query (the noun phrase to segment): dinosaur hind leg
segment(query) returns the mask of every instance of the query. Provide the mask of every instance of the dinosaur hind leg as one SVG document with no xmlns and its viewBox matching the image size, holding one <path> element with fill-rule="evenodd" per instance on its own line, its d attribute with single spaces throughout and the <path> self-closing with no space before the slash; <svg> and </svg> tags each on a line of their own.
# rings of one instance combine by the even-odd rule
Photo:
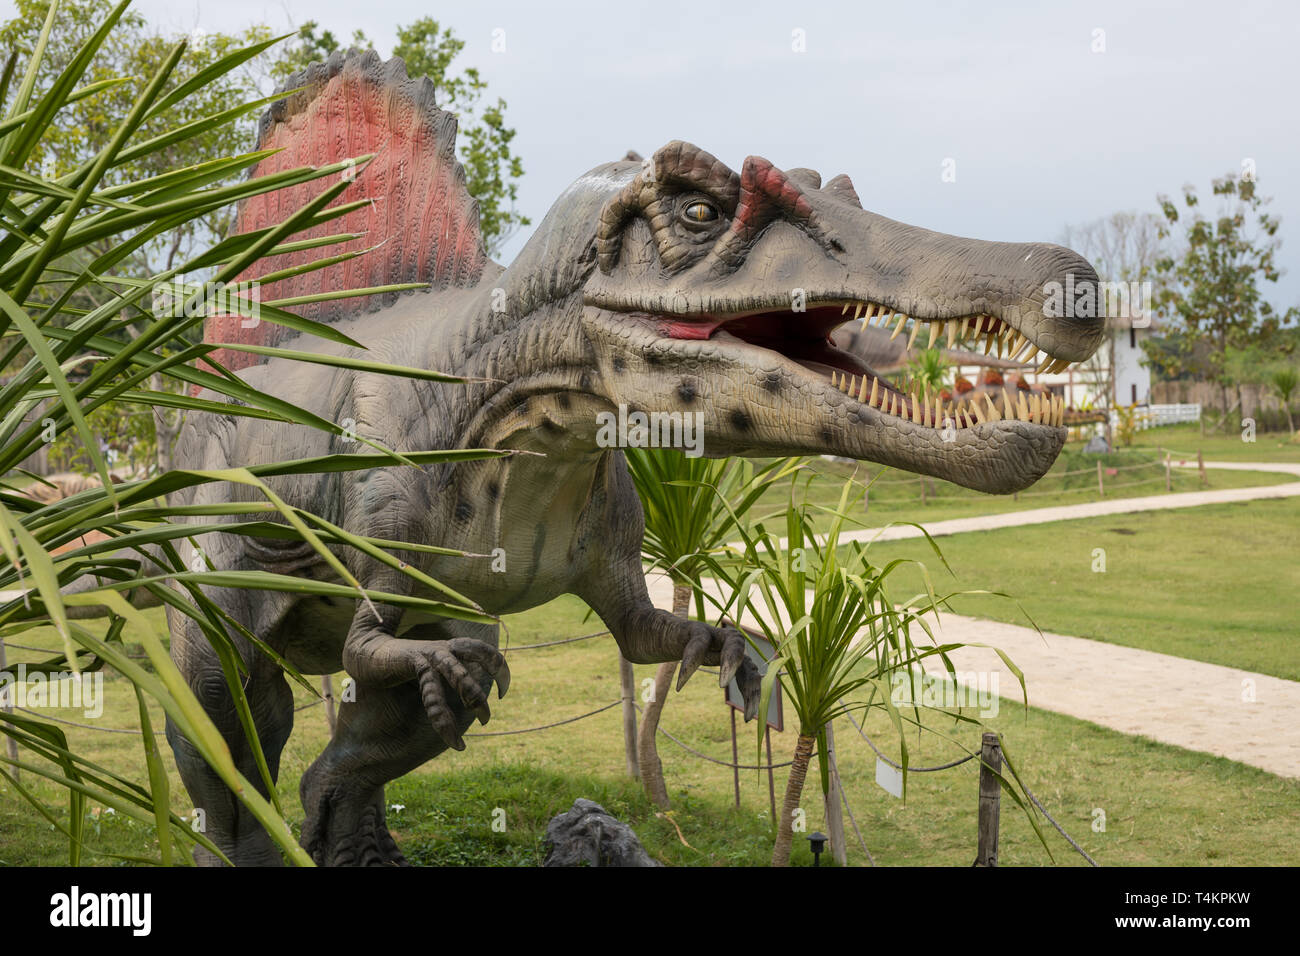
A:
<svg viewBox="0 0 1300 956">
<path fill-rule="evenodd" d="M 343 701 L 332 741 L 301 778 L 300 791 L 305 814 L 301 843 L 319 865 L 345 866 L 406 865 L 387 827 L 384 784 L 409 772 L 446 750 L 448 745 L 431 725 L 418 683 L 411 681 L 387 687 L 357 683 L 354 700 Z M 410 631 L 406 637 L 445 640 L 451 636 L 470 636 L 496 644 L 494 627 L 457 622 L 453 625 L 431 626 Z M 477 717 L 450 694 L 448 702 L 459 733 L 463 734 Z M 492 677 L 484 675 L 481 684 L 485 694 L 490 688 Z"/>
<path fill-rule="evenodd" d="M 203 813 L 204 832 L 235 865 L 276 866 L 283 864 L 281 853 L 262 826 L 243 805 L 169 718 L 165 729 L 181 776 L 195 807 Z M 176 655 L 178 664 L 189 685 L 227 743 L 239 771 L 264 797 L 268 795 L 254 756 L 235 711 L 234 703 L 216 655 L 200 634 L 197 639 L 184 641 L 182 654 Z M 245 651 L 243 655 L 249 666 L 249 677 L 244 689 L 272 779 L 277 779 L 281 752 L 291 733 L 293 722 L 293 695 L 282 673 L 259 650 Z M 200 846 L 194 854 L 199 865 L 221 865 L 218 857 Z"/>
</svg>

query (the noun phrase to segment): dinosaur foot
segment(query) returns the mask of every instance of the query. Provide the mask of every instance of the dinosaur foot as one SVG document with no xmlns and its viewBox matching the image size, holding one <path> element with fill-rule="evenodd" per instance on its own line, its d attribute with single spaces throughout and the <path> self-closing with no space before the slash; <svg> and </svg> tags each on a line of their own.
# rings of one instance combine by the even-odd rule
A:
<svg viewBox="0 0 1300 956">
<path fill-rule="evenodd" d="M 318 805 L 316 813 L 310 814 L 304 825 L 302 844 L 318 866 L 344 867 L 407 866 L 407 862 L 387 826 L 382 790 L 377 798 L 360 805 L 337 793 L 328 794 Z"/>
</svg>

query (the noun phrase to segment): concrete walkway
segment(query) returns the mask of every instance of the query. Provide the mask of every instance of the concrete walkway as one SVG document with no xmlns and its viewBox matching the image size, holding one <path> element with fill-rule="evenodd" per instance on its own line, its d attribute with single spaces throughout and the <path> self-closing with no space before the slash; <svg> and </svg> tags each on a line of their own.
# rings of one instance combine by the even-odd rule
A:
<svg viewBox="0 0 1300 956">
<path fill-rule="evenodd" d="M 988 688 L 996 675 L 998 694 L 1010 700 L 1021 700 L 1020 685 L 992 648 L 1001 648 L 1024 673 L 1030 705 L 1183 748 L 1215 754 L 1289 778 L 1300 777 L 1300 682 L 1108 643 L 1002 623 L 945 613 L 934 633 L 940 641 L 991 645 L 967 648 L 951 655 L 955 668 L 968 673 L 966 684 L 981 679 Z M 1278 485 L 1133 498 L 937 522 L 925 527 L 934 536 L 1111 514 L 1300 495 L 1300 481 Z M 1300 463 L 1206 463 L 1206 467 L 1277 472 L 1300 477 Z M 647 580 L 655 606 L 671 609 L 671 584 L 665 577 L 652 575 Z M 854 536 L 887 541 L 921 536 L 915 528 L 865 529 Z"/>
</svg>

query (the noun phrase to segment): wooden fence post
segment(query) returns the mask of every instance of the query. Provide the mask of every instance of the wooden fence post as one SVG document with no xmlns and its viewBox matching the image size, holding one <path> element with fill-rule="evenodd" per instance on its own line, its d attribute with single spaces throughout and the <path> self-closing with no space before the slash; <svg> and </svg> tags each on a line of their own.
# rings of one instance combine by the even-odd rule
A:
<svg viewBox="0 0 1300 956">
<path fill-rule="evenodd" d="M 1165 465 L 1166 493 L 1172 492 L 1172 481 L 1171 458 L 1170 453 L 1166 450 Z"/>
<path fill-rule="evenodd" d="M 833 724 L 829 721 L 825 726 L 828 762 L 830 766 L 830 788 L 825 797 L 825 818 L 832 855 L 839 866 L 847 866 L 847 848 L 845 836 L 839 781 L 835 754 Z"/>
<path fill-rule="evenodd" d="M 1201 485 L 1204 486 L 1207 484 L 1207 478 L 1205 465 L 1202 451 L 1198 449 L 1197 457 L 1199 476 Z"/>
<path fill-rule="evenodd" d="M 1097 462 L 1097 477 L 1099 496 L 1104 497 L 1103 468 L 1100 458 Z"/>
<path fill-rule="evenodd" d="M 637 715 L 634 696 L 635 692 L 633 665 L 619 653 L 619 670 L 622 701 L 622 711 L 625 746 L 626 767 L 628 775 L 634 779 L 640 779 L 638 759 L 638 734 Z"/>
<path fill-rule="evenodd" d="M 978 850 L 975 866 L 996 867 L 998 851 L 1000 783 L 998 775 L 1002 761 L 998 734 L 987 732 L 982 735 L 981 761 L 979 785 L 978 822 Z"/>
</svg>

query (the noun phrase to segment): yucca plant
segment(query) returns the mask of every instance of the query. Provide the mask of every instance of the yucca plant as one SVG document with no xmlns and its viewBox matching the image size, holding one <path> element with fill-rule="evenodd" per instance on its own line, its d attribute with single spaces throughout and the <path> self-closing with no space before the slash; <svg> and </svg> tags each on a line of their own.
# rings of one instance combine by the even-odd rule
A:
<svg viewBox="0 0 1300 956">
<path fill-rule="evenodd" d="M 815 533 L 811 506 L 796 500 L 795 478 L 783 524 L 785 538 L 778 538 L 765 522 L 738 528 L 747 547 L 742 561 L 718 564 L 722 596 L 711 598 L 724 615 L 746 616 L 761 629 L 775 651 L 763 678 L 760 714 L 766 713 L 776 681 L 780 681 L 796 723 L 798 735 L 771 861 L 773 866 L 789 865 L 794 815 L 799 806 L 813 749 L 817 748 L 823 796 L 831 789 L 825 727 L 838 716 L 883 707 L 897 730 L 905 784 L 909 758 L 904 723 L 925 729 L 920 708 L 912 707 L 910 716 L 890 699 L 896 676 L 910 680 L 927 659 L 937 657 L 950 675 L 955 671 L 947 655 L 964 644 L 937 644 L 923 615 L 936 613 L 952 595 L 936 596 L 924 564 L 900 558 L 876 567 L 868 557 L 868 545 L 856 540 L 841 542 L 842 529 L 858 483 L 847 479 L 827 533 Z M 927 590 L 896 607 L 885 587 L 891 574 L 908 563 L 919 566 Z M 977 719 L 965 713 L 944 711 L 956 720 L 979 724 Z M 1000 649 L 1001 658 L 1023 683 L 1023 675 Z M 928 646 L 914 641 L 914 627 L 931 639 Z M 925 536 L 938 558 L 944 560 L 933 540 Z M 1027 806 L 1014 791 L 1009 791 L 1022 807 Z M 762 726 L 758 736 L 761 763 Z"/>
<path fill-rule="evenodd" d="M 1269 387 L 1279 399 L 1286 416 L 1289 430 L 1294 437 L 1296 431 L 1291 410 L 1292 399 L 1300 385 L 1300 374 L 1294 366 L 1284 366 L 1274 370 L 1269 379 Z"/>
<path fill-rule="evenodd" d="M 365 440 L 371 451 L 214 472 L 171 470 L 144 480 L 113 484 L 88 417 L 111 402 L 281 421 L 343 434 L 342 426 L 249 387 L 233 374 L 194 367 L 219 345 L 196 344 L 206 290 L 245 274 L 263 256 L 319 246 L 325 254 L 309 270 L 362 253 L 331 254 L 328 247 L 360 237 L 348 233 L 295 242 L 293 235 L 360 207 L 364 202 L 330 205 L 349 183 L 357 160 L 234 181 L 268 153 L 213 157 L 195 165 L 106 186 L 106 173 L 245 116 L 266 102 L 244 103 L 160 135 L 140 139 L 137 131 L 186 97 L 261 53 L 272 41 L 246 46 L 179 80 L 185 43 L 176 43 L 155 75 L 77 85 L 128 4 L 120 3 L 45 91 L 35 89 L 42 54 L 58 20 L 56 2 L 19 81 L 16 54 L 10 54 L 0 74 L 0 366 L 0 550 L 0 589 L 18 593 L 0 600 L 0 639 L 45 624 L 57 629 L 63 653 L 27 669 L 47 673 L 112 667 L 134 686 L 141 721 L 144 779 L 138 783 L 83 758 L 55 723 L 0 710 L 0 732 L 20 747 L 19 757 L 0 757 L 0 773 L 68 842 L 70 863 L 81 860 L 86 799 L 155 828 L 160 856 L 144 861 L 169 865 L 198 844 L 221 857 L 219 849 L 169 809 L 168 782 L 146 704 L 156 701 L 295 864 L 311 864 L 285 822 L 241 685 L 248 666 L 234 649 L 228 622 L 200 588 L 231 587 L 304 592 L 371 601 L 330 548 L 354 547 L 438 589 L 446 600 L 413 599 L 409 604 L 445 616 L 493 620 L 464 597 L 409 568 L 389 552 L 419 547 L 356 536 L 281 500 L 266 482 L 277 475 L 421 464 L 502 455 L 475 449 L 399 454 Z M 143 592 L 196 621 L 221 654 L 238 715 L 259 764 L 259 780 L 243 778 L 218 732 L 169 658 L 155 626 L 121 592 Z M 200 216 L 253 195 L 316 179 L 335 181 L 278 225 L 228 238 L 171 270 L 150 276 L 113 274 L 131 252 Z M 53 179 L 25 167 L 61 110 L 107 83 L 137 83 L 137 96 L 102 150 L 73 171 Z M 346 582 L 336 585 L 266 572 L 218 571 L 189 561 L 194 536 L 219 529 L 222 533 L 295 538 L 309 542 Z M 74 431 L 102 486 L 44 505 L 21 493 L 21 462 L 54 436 Z M 163 497 L 181 488 L 222 480 L 256 488 L 263 501 L 196 508 L 169 508 Z M 181 310 L 158 316 L 148 305 L 154 290 L 181 274 L 209 276 Z M 275 301 L 260 303 L 260 319 L 339 343 L 361 346 L 329 326 L 303 319 Z M 18 768 L 66 788 L 70 800 L 66 822 L 4 767 Z M 330 364 L 447 382 L 460 380 L 434 372 L 329 356 Z M 88 311 L 69 305 L 76 291 L 89 285 L 107 294 L 106 304 Z M 110 624 L 102 637 L 78 618 L 85 607 L 107 609 Z M 123 652 L 127 638 L 143 646 L 152 671 Z M 111 252 L 88 257 L 89 244 L 115 237 Z M 274 353 L 306 361 L 327 360 L 316 354 L 278 349 Z M 190 394 L 195 385 L 232 399 L 230 403 Z M 412 288 L 407 285 L 341 292 L 338 297 Z M 316 692 L 286 661 L 277 660 L 292 679 Z"/>
<path fill-rule="evenodd" d="M 714 558 L 736 539 L 738 526 L 768 489 L 800 468 L 798 459 L 775 459 L 760 465 L 745 459 L 714 459 L 690 457 L 677 450 L 628 448 L 624 451 L 629 470 L 642 501 L 646 521 L 641 553 L 649 563 L 667 573 L 673 582 L 673 614 L 688 617 L 693 593 L 698 616 L 704 617 L 705 603 L 700 577 L 714 567 Z M 657 728 L 678 664 L 669 662 L 660 665 L 656 673 L 653 698 L 646 703 L 638 736 L 638 763 L 644 790 L 655 805 L 669 807 L 669 799 L 657 750 Z"/>
</svg>

